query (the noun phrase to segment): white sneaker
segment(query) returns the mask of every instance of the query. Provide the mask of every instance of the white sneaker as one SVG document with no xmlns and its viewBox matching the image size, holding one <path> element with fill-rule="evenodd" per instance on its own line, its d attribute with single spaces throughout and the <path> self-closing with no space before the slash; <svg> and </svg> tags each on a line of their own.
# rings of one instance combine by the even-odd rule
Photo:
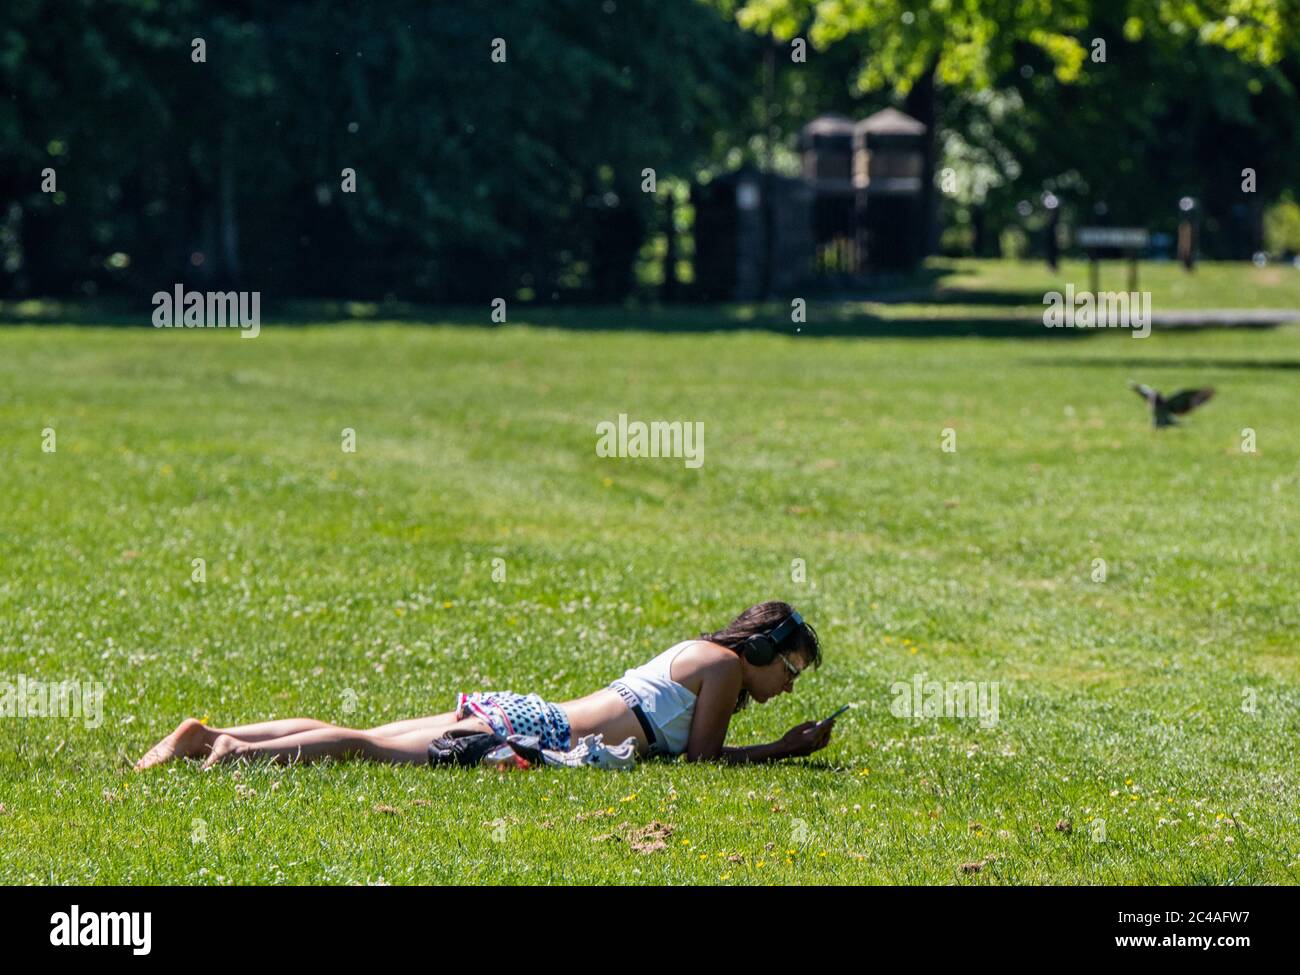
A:
<svg viewBox="0 0 1300 975">
<path fill-rule="evenodd" d="M 543 758 L 548 765 L 571 767 L 591 766 L 608 770 L 624 770 L 632 768 L 636 762 L 636 737 L 630 737 L 617 746 L 608 746 L 603 743 L 603 734 L 584 735 L 574 748 L 566 752 L 543 750 Z"/>
</svg>

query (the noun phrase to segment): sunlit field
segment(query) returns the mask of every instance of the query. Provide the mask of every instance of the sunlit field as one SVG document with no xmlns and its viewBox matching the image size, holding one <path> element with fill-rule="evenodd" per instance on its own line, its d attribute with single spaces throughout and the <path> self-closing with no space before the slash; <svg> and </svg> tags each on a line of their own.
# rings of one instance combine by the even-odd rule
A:
<svg viewBox="0 0 1300 975">
<path fill-rule="evenodd" d="M 1300 327 L 1154 334 L 1006 332 L 856 335 L 815 304 L 806 325 L 743 331 L 733 310 L 692 309 L 683 329 L 648 330 L 633 312 L 516 312 L 504 327 L 414 321 L 264 326 L 256 341 L 223 331 L 18 325 L 0 328 L 0 669 L 4 681 L 90 681 L 105 687 L 101 716 L 0 718 L 0 883 L 1175 883 L 1300 882 L 1300 675 L 1297 534 Z M 175 765 L 136 775 L 130 764 L 186 715 L 223 725 L 306 714 L 358 728 L 451 709 L 457 691 L 506 688 L 561 700 L 589 692 L 672 643 L 718 627 L 750 602 L 787 598 L 820 630 L 825 662 L 789 695 L 734 717 L 728 744 L 758 743 L 851 702 L 828 748 L 809 759 L 744 768 L 653 761 L 625 774 L 576 769 L 505 773 L 329 762 L 305 767 Z M 596 424 L 619 417 L 704 423 L 704 461 L 597 457 Z M 899 687 L 920 680 L 996 686 L 996 714 L 898 716 Z M 1129 379 L 1165 389 L 1212 384 L 1218 395 L 1176 429 L 1155 430 Z M 1212 307 L 1255 303 L 1247 293 L 1220 295 Z"/>
</svg>

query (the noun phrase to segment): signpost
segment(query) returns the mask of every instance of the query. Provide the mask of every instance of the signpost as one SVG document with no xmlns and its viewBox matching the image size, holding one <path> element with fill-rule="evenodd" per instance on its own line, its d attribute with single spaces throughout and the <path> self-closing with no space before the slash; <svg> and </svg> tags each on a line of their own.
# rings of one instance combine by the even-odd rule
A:
<svg viewBox="0 0 1300 975">
<path fill-rule="evenodd" d="M 1138 255 L 1149 246 L 1150 238 L 1149 230 L 1142 228 L 1100 227 L 1079 227 L 1074 236 L 1075 242 L 1086 250 L 1090 261 L 1090 286 L 1094 296 L 1099 290 L 1099 263 L 1104 257 L 1127 257 L 1129 263 L 1128 290 L 1135 293 L 1138 289 Z"/>
</svg>

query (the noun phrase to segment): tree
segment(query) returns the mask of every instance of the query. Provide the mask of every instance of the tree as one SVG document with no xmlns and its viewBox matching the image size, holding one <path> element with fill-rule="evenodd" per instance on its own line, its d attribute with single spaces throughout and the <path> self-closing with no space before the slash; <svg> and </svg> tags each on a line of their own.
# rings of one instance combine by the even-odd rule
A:
<svg viewBox="0 0 1300 975">
<path fill-rule="evenodd" d="M 1067 85 L 1078 81 L 1091 49 L 1089 26 L 1096 18 L 1122 12 L 1123 35 L 1134 41 L 1150 32 L 1182 46 L 1191 41 L 1222 47 L 1249 64 L 1274 65 L 1295 45 L 1296 22 L 1284 17 L 1287 0 L 931 0 L 919 3 L 914 0 L 716 0 L 719 6 L 750 30 L 786 39 L 805 33 L 819 50 L 850 39 L 859 45 L 861 58 L 856 82 L 862 91 L 889 90 L 904 100 L 904 108 L 929 127 L 928 168 L 933 175 L 938 159 L 935 140 L 942 100 L 953 92 L 988 91 L 1013 68 L 1023 67 L 1035 52 L 1047 61 L 1056 80 Z M 934 179 L 927 181 L 927 212 L 935 213 Z"/>
<path fill-rule="evenodd" d="M 633 260 L 659 209 L 656 197 L 641 190 L 642 170 L 654 168 L 659 184 L 692 176 L 745 99 L 749 66 L 740 55 L 756 41 L 706 5 L 633 0 L 594 5 L 587 0 L 395 0 L 382 4 L 310 0 L 289 4 L 272 0 L 119 0 L 11 0 L 0 7 L 0 172 L 0 289 L 10 294 L 149 293 L 177 282 L 267 290 L 268 294 L 473 300 L 520 295 L 623 298 L 631 288 Z M 41 192 L 41 170 L 56 168 L 59 194 Z M 205 61 L 190 57 L 195 38 L 205 40 Z M 344 186 L 344 169 L 355 171 L 355 187 Z M 490 57 L 499 38 L 504 59 Z"/>
</svg>

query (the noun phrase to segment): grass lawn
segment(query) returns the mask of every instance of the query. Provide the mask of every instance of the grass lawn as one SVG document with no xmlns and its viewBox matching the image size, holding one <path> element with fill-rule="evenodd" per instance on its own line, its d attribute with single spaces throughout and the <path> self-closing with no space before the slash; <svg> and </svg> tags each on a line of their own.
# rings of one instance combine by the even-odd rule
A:
<svg viewBox="0 0 1300 975">
<path fill-rule="evenodd" d="M 1155 311 L 1224 308 L 1300 308 L 1300 268 L 1282 262 L 1258 267 L 1238 262 L 1200 262 L 1190 274 L 1178 262 L 1141 261 L 1138 270 L 1138 289 L 1152 293 L 1152 304 Z M 1089 288 L 1089 264 L 1085 259 L 1063 259 L 1055 273 L 1042 261 L 939 259 L 928 262 L 925 275 L 944 299 L 1027 304 L 1041 309 L 1043 293 L 1050 290 L 1063 291 L 1069 282 L 1079 291 Z M 1128 290 L 1128 264 L 1124 261 L 1102 261 L 1100 268 L 1101 291 Z"/>
<path fill-rule="evenodd" d="M 1300 880 L 1300 678 L 1297 515 L 1300 330 L 1049 336 L 832 337 L 818 331 L 657 333 L 609 328 L 601 312 L 568 312 L 565 329 L 529 326 L 526 310 L 500 328 L 383 323 L 276 328 L 251 341 L 227 332 L 19 325 L 0 332 L 0 680 L 91 680 L 107 685 L 102 722 L 0 717 L 0 883 L 366 883 L 467 882 L 692 883 L 1295 883 Z M 826 665 L 787 696 L 734 718 L 729 744 L 755 743 L 853 701 L 829 748 L 808 760 L 746 769 L 650 762 L 627 774 L 576 771 L 503 774 L 355 764 L 199 769 L 184 763 L 136 776 L 129 764 L 187 714 L 222 725 L 305 714 L 360 727 L 450 709 L 458 690 L 506 688 L 562 699 L 592 691 L 630 666 L 766 597 L 793 601 L 823 634 Z M 595 425 L 618 416 L 705 422 L 705 462 L 597 458 Z M 891 684 L 924 680 L 998 682 L 999 720 L 894 717 Z M 1177 430 L 1154 431 L 1127 379 L 1163 387 L 1213 383 L 1220 395 Z M 632 842 L 651 823 L 664 823 L 665 849 L 639 853 Z M 1207 302 L 1217 307 L 1252 303 L 1245 290 Z M 341 451 L 342 429 L 356 430 L 357 452 Z M 940 451 L 943 429 L 956 430 L 956 453 Z M 1240 449 L 1245 427 L 1256 431 L 1257 453 Z M 42 452 L 44 428 L 56 430 L 57 452 Z M 206 559 L 206 582 L 191 581 L 196 558 Z"/>
</svg>

